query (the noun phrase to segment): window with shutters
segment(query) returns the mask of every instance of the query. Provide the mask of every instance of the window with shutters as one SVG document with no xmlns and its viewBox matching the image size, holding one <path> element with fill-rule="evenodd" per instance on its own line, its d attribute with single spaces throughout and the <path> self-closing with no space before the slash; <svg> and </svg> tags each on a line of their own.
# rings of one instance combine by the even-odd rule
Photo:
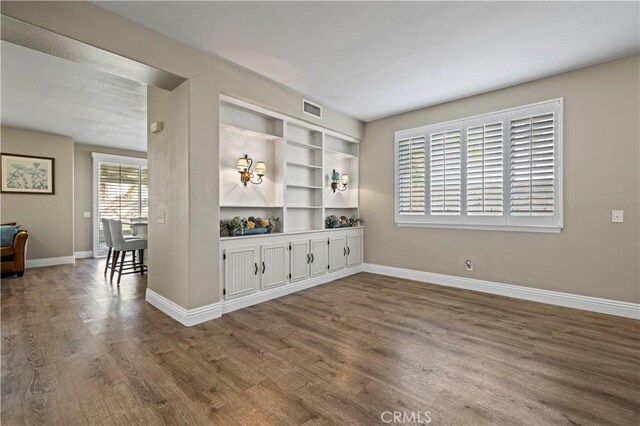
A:
<svg viewBox="0 0 640 426">
<path fill-rule="evenodd" d="M 94 153 L 94 218 L 94 255 L 101 255 L 106 253 L 106 248 L 101 218 L 116 219 L 124 221 L 146 219 L 148 215 L 148 172 L 145 159 Z M 123 226 L 123 233 L 127 236 L 131 236 L 132 230 L 130 226 Z"/>
<path fill-rule="evenodd" d="M 402 215 L 423 215 L 425 212 L 425 185 L 426 179 L 425 172 L 426 168 L 425 161 L 425 142 L 424 137 L 402 139 L 398 141 L 398 164 L 397 168 L 398 172 L 398 212 Z"/>
<path fill-rule="evenodd" d="M 396 132 L 396 221 L 398 225 L 559 232 L 563 225 L 562 210 L 562 98 L 522 107 Z"/>
</svg>

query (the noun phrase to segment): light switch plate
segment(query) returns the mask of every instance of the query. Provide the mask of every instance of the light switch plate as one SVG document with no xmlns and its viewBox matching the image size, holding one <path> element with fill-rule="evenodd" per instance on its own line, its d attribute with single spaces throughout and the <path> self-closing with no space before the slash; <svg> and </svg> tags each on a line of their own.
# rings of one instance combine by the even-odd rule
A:
<svg viewBox="0 0 640 426">
<path fill-rule="evenodd" d="M 614 223 L 623 223 L 623 210 L 612 210 L 611 213 L 611 222 Z"/>
<path fill-rule="evenodd" d="M 90 218 L 91 216 L 91 212 L 85 211 L 83 215 L 84 215 L 84 218 Z"/>
<path fill-rule="evenodd" d="M 164 213 L 157 216 L 157 223 L 164 224 L 166 222 L 165 218 L 165 214 Z"/>
</svg>

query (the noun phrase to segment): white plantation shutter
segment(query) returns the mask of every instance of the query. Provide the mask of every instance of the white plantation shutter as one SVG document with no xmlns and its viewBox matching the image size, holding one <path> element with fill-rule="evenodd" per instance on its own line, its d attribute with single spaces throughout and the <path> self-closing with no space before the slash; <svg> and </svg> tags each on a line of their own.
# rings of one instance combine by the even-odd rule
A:
<svg viewBox="0 0 640 426">
<path fill-rule="evenodd" d="M 430 170 L 429 174 L 430 182 L 429 191 L 430 215 L 460 215 L 461 210 L 462 190 L 461 184 L 462 168 L 462 131 L 458 129 L 435 131 L 430 134 Z"/>
<path fill-rule="evenodd" d="M 400 215 L 424 215 L 426 207 L 425 196 L 426 171 L 425 168 L 425 138 L 421 136 L 399 140 L 397 144 L 397 177 L 398 181 L 397 196 L 397 213 Z"/>
<path fill-rule="evenodd" d="M 509 169 L 510 199 L 509 212 L 511 216 L 540 217 L 554 217 L 556 210 L 556 141 L 556 119 L 554 110 L 536 108 L 539 111 L 530 111 L 524 110 L 512 113 L 509 119 L 510 164 Z"/>
<path fill-rule="evenodd" d="M 466 139 L 467 152 L 466 159 L 466 195 L 467 215 L 474 216 L 503 216 L 503 190 L 504 146 L 503 127 L 503 121 L 496 121 L 484 120 L 481 124 L 474 124 L 467 128 Z"/>
<path fill-rule="evenodd" d="M 562 197 L 562 98 L 484 115 L 396 132 L 397 196 L 396 221 L 399 225 L 449 227 L 463 228 L 559 232 L 563 226 Z"/>
</svg>

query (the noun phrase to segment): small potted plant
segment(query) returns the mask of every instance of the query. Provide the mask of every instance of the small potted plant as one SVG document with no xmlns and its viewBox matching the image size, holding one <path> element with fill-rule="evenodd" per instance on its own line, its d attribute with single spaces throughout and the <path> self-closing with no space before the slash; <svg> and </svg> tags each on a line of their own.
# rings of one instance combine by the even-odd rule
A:
<svg viewBox="0 0 640 426">
<path fill-rule="evenodd" d="M 266 219 L 251 216 L 245 219 L 238 216 L 232 219 L 220 220 L 220 229 L 221 235 L 226 229 L 228 236 L 235 236 L 261 234 L 271 233 L 275 228 L 280 219 L 276 216 Z"/>
<path fill-rule="evenodd" d="M 335 215 L 329 215 L 325 220 L 325 226 L 327 229 L 331 229 L 349 227 L 357 226 L 361 224 L 365 222 L 361 219 L 354 216 L 348 218 L 344 216 L 339 217 Z"/>
</svg>

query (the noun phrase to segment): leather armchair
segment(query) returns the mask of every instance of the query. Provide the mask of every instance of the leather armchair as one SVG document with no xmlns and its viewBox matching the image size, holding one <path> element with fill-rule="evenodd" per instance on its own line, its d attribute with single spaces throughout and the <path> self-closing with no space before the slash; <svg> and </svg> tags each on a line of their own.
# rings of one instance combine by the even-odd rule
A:
<svg viewBox="0 0 640 426">
<path fill-rule="evenodd" d="M 8 247 L 0 247 L 1 264 L 1 273 L 15 273 L 21 278 L 24 274 L 26 261 L 27 243 L 29 235 L 27 230 L 19 230 L 17 234 L 15 235 L 12 246 Z M 6 223 L 5 225 L 14 225 L 17 223 Z"/>
</svg>

